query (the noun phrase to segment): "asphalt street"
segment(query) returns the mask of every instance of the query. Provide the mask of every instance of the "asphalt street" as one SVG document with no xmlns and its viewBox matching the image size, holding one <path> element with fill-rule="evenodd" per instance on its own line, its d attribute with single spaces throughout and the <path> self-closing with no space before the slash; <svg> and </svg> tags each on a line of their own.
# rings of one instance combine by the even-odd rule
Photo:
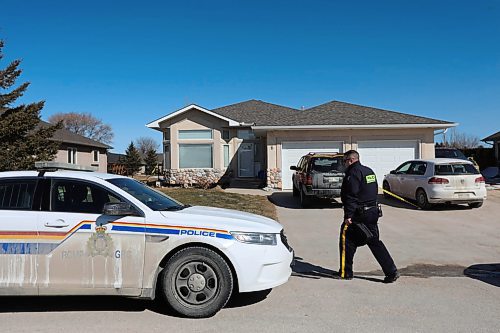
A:
<svg viewBox="0 0 500 333">
<path fill-rule="evenodd" d="M 241 294 L 214 317 L 200 320 L 179 318 L 166 311 L 160 303 L 117 298 L 90 297 L 18 298 L 0 297 L 0 319 L 3 329 L 14 332 L 275 332 L 500 332 L 500 191 L 488 191 L 489 199 L 480 209 L 470 209 L 464 206 L 440 207 L 432 211 L 422 211 L 393 200 L 382 199 L 384 216 L 380 222 L 381 237 L 394 258 L 402 276 L 395 284 L 382 284 L 383 275 L 367 247 L 359 248 L 354 260 L 355 279 L 348 281 L 341 281 L 330 278 L 339 264 L 338 237 L 342 216 L 341 208 L 334 203 L 323 202 L 310 209 L 299 209 L 297 200 L 290 193 L 274 192 L 269 198 L 278 206 L 278 216 L 296 253 L 297 262 L 289 282 L 267 293 Z"/>
</svg>

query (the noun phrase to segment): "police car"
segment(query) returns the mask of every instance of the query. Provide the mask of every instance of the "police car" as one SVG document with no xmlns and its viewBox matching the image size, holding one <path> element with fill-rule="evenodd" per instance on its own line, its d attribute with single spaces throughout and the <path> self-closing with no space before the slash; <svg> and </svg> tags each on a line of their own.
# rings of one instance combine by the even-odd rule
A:
<svg viewBox="0 0 500 333">
<path fill-rule="evenodd" d="M 269 289 L 285 283 L 290 276 L 293 252 L 287 241 L 282 226 L 274 220 L 254 214 L 225 209 L 185 205 L 130 178 L 109 174 L 79 171 L 43 169 L 38 171 L 0 172 L 0 295 L 114 295 L 153 299 L 159 291 L 170 307 L 180 314 L 189 317 L 210 317 L 224 307 L 233 292 L 249 292 Z"/>
</svg>

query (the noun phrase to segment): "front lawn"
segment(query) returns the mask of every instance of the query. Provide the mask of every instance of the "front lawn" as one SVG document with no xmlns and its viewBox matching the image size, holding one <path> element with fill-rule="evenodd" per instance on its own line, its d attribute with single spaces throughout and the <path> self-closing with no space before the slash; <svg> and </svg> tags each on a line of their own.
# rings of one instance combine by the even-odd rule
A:
<svg viewBox="0 0 500 333">
<path fill-rule="evenodd" d="M 277 220 L 276 210 L 274 205 L 268 200 L 266 196 L 254 195 L 246 195 L 226 192 L 217 188 L 208 190 L 189 188 L 162 188 L 161 191 L 184 204 L 204 206 L 209 206 L 232 209 L 248 212 L 265 216 Z"/>
</svg>

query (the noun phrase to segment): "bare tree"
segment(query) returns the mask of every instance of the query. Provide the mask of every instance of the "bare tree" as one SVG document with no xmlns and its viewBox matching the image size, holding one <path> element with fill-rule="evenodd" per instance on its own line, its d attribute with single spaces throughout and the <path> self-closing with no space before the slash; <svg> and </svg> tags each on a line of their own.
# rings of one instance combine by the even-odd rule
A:
<svg viewBox="0 0 500 333">
<path fill-rule="evenodd" d="M 479 146 L 480 141 L 478 137 L 461 132 L 459 132 L 454 128 L 449 131 L 448 138 L 445 139 L 444 146 L 453 147 L 453 148 L 462 149 L 475 148 Z"/>
<path fill-rule="evenodd" d="M 107 144 L 111 143 L 114 136 L 111 126 L 102 122 L 102 120 L 95 117 L 88 113 L 81 113 L 71 112 L 69 113 L 57 113 L 49 117 L 49 122 L 55 124 L 62 120 L 63 127 L 68 130 L 75 133 L 100 142 Z"/>
<path fill-rule="evenodd" d="M 141 154 L 143 156 L 144 156 L 150 151 L 152 151 L 157 152 L 157 151 L 159 147 L 158 143 L 153 139 L 149 137 L 138 137 L 140 138 L 136 139 L 136 144 L 137 148 Z"/>
</svg>

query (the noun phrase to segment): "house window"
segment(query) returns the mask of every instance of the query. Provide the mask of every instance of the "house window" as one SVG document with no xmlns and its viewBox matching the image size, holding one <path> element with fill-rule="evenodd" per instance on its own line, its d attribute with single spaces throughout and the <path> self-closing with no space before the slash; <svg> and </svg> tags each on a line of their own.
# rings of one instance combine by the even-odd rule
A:
<svg viewBox="0 0 500 333">
<path fill-rule="evenodd" d="M 248 129 L 243 129 L 245 130 L 238 130 L 238 138 L 243 139 L 254 139 L 255 137 L 255 136 L 252 130 Z"/>
<path fill-rule="evenodd" d="M 68 158 L 67 160 L 69 164 L 77 164 L 77 149 L 75 148 L 68 148 L 67 153 L 68 151 Z"/>
<path fill-rule="evenodd" d="M 179 168 L 213 168 L 212 148 L 212 144 L 179 144 Z"/>
<path fill-rule="evenodd" d="M 185 139 L 204 140 L 209 140 L 213 138 L 212 134 L 212 130 L 179 130 L 178 137 L 180 140 Z"/>
<path fill-rule="evenodd" d="M 229 155 L 229 145 L 223 145 L 224 162 L 224 166 L 226 169 L 229 165 L 230 156 Z"/>
<path fill-rule="evenodd" d="M 230 134 L 229 130 L 222 130 L 222 139 L 225 140 L 230 140 Z"/>
<path fill-rule="evenodd" d="M 97 150 L 93 150 L 92 152 L 93 158 L 93 162 L 99 162 L 99 151 Z"/>
</svg>

